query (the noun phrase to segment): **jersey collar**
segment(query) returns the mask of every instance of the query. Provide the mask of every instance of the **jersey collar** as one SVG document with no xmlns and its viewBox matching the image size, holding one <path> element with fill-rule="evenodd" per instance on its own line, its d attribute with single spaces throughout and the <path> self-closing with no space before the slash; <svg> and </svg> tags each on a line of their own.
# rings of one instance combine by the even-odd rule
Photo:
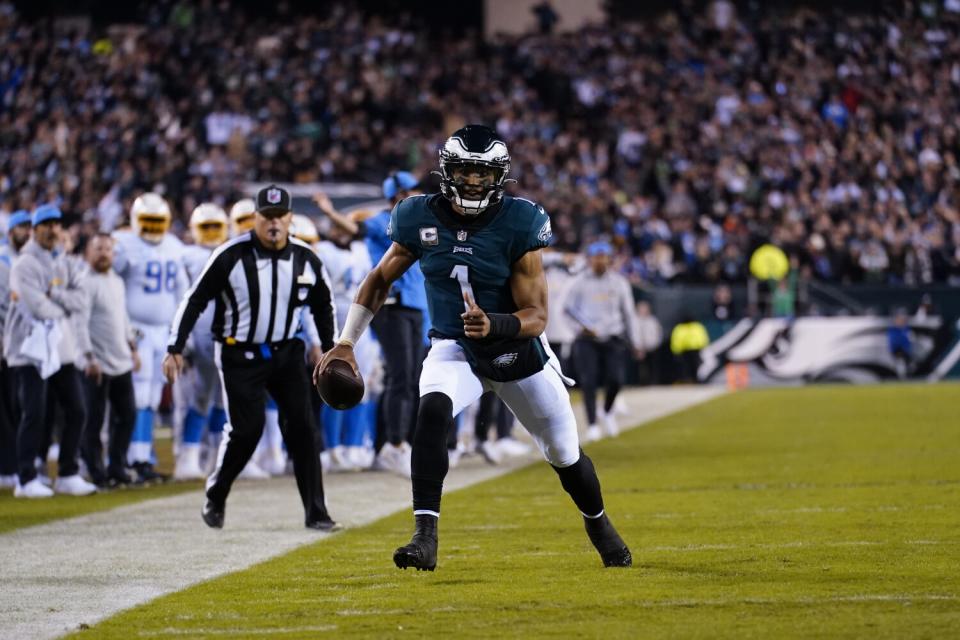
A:
<svg viewBox="0 0 960 640">
<path fill-rule="evenodd" d="M 287 242 L 284 248 L 278 251 L 268 248 L 263 245 L 254 231 L 249 231 L 251 239 L 257 254 L 262 256 L 284 260 L 290 256 L 292 251 L 292 236 L 288 236 Z"/>
<path fill-rule="evenodd" d="M 453 209 L 449 201 L 441 194 L 434 194 L 428 201 L 428 206 L 438 219 L 445 227 L 455 230 L 461 229 L 475 231 L 482 229 L 492 222 L 503 209 L 503 203 L 502 199 L 476 216 L 468 217 L 457 214 Z"/>
</svg>

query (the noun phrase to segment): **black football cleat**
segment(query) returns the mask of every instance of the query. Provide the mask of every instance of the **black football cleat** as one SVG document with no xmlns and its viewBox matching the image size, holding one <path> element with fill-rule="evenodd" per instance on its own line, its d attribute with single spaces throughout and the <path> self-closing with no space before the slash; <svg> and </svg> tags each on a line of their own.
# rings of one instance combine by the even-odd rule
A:
<svg viewBox="0 0 960 640">
<path fill-rule="evenodd" d="M 417 515 L 415 532 L 409 544 L 399 548 L 394 552 L 393 559 L 397 567 L 403 569 L 413 567 L 419 570 L 434 571 L 437 564 L 437 555 L 438 543 L 437 528 L 438 518 L 430 515 Z"/>
<path fill-rule="evenodd" d="M 207 498 L 202 509 L 201 514 L 203 521 L 211 528 L 222 529 L 224 524 L 225 516 L 225 505 L 216 503 Z"/>
<path fill-rule="evenodd" d="M 306 521 L 305 524 L 306 528 L 330 533 L 343 529 L 342 525 L 336 522 L 328 515 L 324 514 L 323 516 Z"/>
<path fill-rule="evenodd" d="M 632 556 L 629 549 L 619 535 L 607 516 L 603 514 L 600 518 L 584 518 L 585 528 L 589 538 L 599 553 L 605 567 L 632 567 Z"/>
<path fill-rule="evenodd" d="M 170 479 L 170 475 L 157 472 L 152 464 L 148 462 L 139 462 L 132 465 L 133 468 L 137 475 L 139 481 L 138 484 L 157 484 L 166 482 Z"/>
</svg>

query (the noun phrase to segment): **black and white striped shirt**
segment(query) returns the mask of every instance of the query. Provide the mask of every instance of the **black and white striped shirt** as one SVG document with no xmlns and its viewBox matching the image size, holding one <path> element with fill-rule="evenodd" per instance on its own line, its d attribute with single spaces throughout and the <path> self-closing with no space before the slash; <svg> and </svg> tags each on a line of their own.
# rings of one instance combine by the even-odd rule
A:
<svg viewBox="0 0 960 640">
<path fill-rule="evenodd" d="M 329 279 L 320 259 L 309 245 L 291 237 L 283 250 L 275 251 L 264 247 L 253 232 L 247 232 L 223 244 L 213 252 L 204 269 L 181 302 L 174 318 L 167 350 L 171 353 L 181 353 L 198 318 L 212 299 L 216 303 L 212 329 L 214 339 L 227 343 L 255 344 L 270 343 L 293 338 L 299 330 L 303 308 L 308 308 L 315 324 L 323 351 L 333 348 L 336 318 Z"/>
</svg>

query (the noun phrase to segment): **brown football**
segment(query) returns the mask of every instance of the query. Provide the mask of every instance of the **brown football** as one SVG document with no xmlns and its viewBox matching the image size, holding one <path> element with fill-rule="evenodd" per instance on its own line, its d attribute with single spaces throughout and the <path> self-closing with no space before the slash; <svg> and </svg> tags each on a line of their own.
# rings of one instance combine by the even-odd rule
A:
<svg viewBox="0 0 960 640">
<path fill-rule="evenodd" d="M 330 361 L 317 377 L 316 389 L 323 401 L 332 408 L 339 410 L 349 409 L 357 405 L 363 397 L 365 386 L 362 378 L 354 372 L 350 364 L 343 360 L 334 359 Z"/>
</svg>

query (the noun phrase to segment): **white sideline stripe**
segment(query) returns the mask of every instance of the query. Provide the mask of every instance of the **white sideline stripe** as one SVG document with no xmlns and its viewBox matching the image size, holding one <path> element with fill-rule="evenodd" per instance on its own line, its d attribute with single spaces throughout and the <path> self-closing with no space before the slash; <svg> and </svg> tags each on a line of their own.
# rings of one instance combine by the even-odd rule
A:
<svg viewBox="0 0 960 640">
<path fill-rule="evenodd" d="M 293 478 L 237 482 L 227 504 L 225 529 L 211 531 L 200 520 L 201 490 L 0 534 L 0 564 L 3 583 L 0 589 L 0 638 L 51 638 L 76 630 L 81 623 L 91 625 L 123 610 L 221 575 L 242 569 L 329 536 L 303 528 L 303 511 Z M 331 514 L 348 527 L 356 527 L 410 508 L 410 483 L 390 473 L 332 474 L 325 476 L 326 495 Z M 724 389 L 713 387 L 627 389 L 621 394 L 631 412 L 621 423 L 638 425 L 721 395 Z M 542 460 L 538 457 L 512 458 L 496 468 L 478 459 L 467 459 L 445 479 L 445 494 Z M 408 533 L 405 529 L 396 540 L 400 544 Z M 393 568 L 389 558 L 383 558 L 384 567 Z M 577 511 L 571 504 L 571 516 L 576 518 Z"/>
</svg>

